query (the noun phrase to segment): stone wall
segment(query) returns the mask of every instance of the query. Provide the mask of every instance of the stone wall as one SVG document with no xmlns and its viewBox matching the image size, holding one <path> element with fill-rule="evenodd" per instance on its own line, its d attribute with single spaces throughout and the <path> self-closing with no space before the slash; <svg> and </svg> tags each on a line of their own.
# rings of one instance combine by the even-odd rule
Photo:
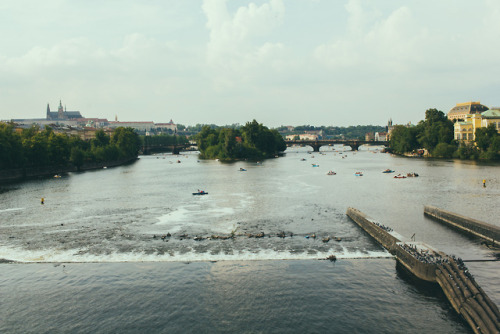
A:
<svg viewBox="0 0 500 334">
<path fill-rule="evenodd" d="M 388 232 L 374 224 L 370 218 L 360 211 L 354 208 L 348 208 L 346 214 L 355 222 L 368 233 L 374 238 L 385 248 L 393 255 L 397 242 L 400 242 L 400 240 L 393 236 Z"/>
<path fill-rule="evenodd" d="M 500 242 L 500 227 L 489 224 L 470 218 L 431 206 L 424 206 L 424 214 L 433 218 L 438 221 L 454 227 L 462 231 L 469 233 L 494 243 Z"/>
</svg>

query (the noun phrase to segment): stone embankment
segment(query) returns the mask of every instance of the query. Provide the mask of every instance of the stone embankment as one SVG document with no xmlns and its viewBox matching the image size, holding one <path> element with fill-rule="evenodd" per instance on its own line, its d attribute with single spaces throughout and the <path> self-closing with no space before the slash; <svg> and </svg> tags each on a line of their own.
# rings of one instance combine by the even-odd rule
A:
<svg viewBox="0 0 500 334">
<path fill-rule="evenodd" d="M 106 167 L 113 167 L 127 164 L 136 161 L 137 157 L 123 159 L 112 161 L 104 162 L 86 163 L 78 169 L 75 165 L 59 166 L 54 166 L 30 168 L 3 170 L 0 171 L 0 183 L 15 182 L 33 178 L 52 176 L 58 174 L 72 172 L 100 169 Z"/>
<path fill-rule="evenodd" d="M 481 238 L 485 240 L 493 243 L 493 245 L 500 243 L 500 227 L 485 223 L 478 220 L 460 215 L 449 211 L 443 210 L 433 206 L 424 206 L 424 214 L 440 222 L 464 232 Z"/>
<path fill-rule="evenodd" d="M 475 333 L 500 333 L 500 314 L 498 308 L 476 282 L 461 259 L 446 255 L 422 243 L 400 241 L 405 238 L 400 236 L 390 228 L 376 222 L 357 209 L 348 208 L 347 215 L 362 228 L 373 237 L 385 248 L 396 257 L 397 261 L 417 277 L 426 281 L 438 283 L 453 307 L 466 321 Z"/>
</svg>

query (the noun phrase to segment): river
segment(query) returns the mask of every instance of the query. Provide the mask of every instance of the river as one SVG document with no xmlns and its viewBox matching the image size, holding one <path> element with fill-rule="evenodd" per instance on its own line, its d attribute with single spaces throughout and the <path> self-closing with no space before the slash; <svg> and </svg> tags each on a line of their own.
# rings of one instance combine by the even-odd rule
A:
<svg viewBox="0 0 500 334">
<path fill-rule="evenodd" d="M 312 332 L 361 333 L 427 332 L 469 333 L 470 329 L 455 313 L 438 287 L 418 282 L 397 266 L 391 255 L 345 216 L 346 208 L 354 207 L 406 237 L 411 237 L 466 260 L 493 259 L 499 255 L 482 245 L 480 240 L 465 236 L 423 216 L 423 205 L 432 205 L 493 224 L 499 224 L 500 175 L 499 164 L 402 158 L 381 153 L 375 148 L 362 147 L 358 152 L 344 151 L 340 146 L 322 148 L 322 152 L 307 153 L 307 148 L 290 148 L 284 157 L 257 162 L 222 163 L 217 161 L 198 160 L 197 154 L 141 156 L 137 162 L 124 166 L 4 185 L 0 189 L 0 259 L 17 262 L 0 264 L 0 294 L 3 300 L 0 315 L 0 332 L 52 333 L 57 332 L 158 332 L 179 333 L 190 332 L 297 333 Z M 499 262 L 468 262 L 467 266 L 493 301 L 500 305 Z M 417 178 L 393 179 L 396 173 L 418 172 Z M 206 237 L 231 235 L 235 238 L 225 240 Z M 337 262 L 318 260 L 336 254 Z M 198 189 L 207 191 L 208 195 L 192 196 Z M 387 168 L 395 170 L 395 174 L 380 173 Z M 248 237 L 263 232 L 264 238 Z M 321 240 L 328 236 L 332 238 L 328 243 Z M 337 175 L 325 175 L 330 170 Z M 359 170 L 364 176 L 354 176 Z"/>
</svg>

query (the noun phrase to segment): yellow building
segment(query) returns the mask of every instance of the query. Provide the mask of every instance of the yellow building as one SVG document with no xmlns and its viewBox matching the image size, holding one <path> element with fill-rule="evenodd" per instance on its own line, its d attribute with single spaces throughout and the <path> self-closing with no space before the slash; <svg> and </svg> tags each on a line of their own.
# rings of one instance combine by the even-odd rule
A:
<svg viewBox="0 0 500 334">
<path fill-rule="evenodd" d="M 472 102 L 458 103 L 447 113 L 447 118 L 455 122 L 458 121 L 465 121 L 467 115 L 476 114 L 480 114 L 490 109 L 479 102 L 474 102 L 470 101 Z"/>
<path fill-rule="evenodd" d="M 488 110 L 479 114 L 478 113 L 470 114 L 466 114 L 463 121 L 458 121 L 454 123 L 454 136 L 455 140 L 464 141 L 471 141 L 475 140 L 475 132 L 477 128 L 486 127 L 490 124 L 494 124 L 498 132 L 500 132 L 500 110 L 496 109 L 491 109 L 493 110 Z"/>
<path fill-rule="evenodd" d="M 492 109 L 482 113 L 481 115 L 482 117 L 482 121 L 481 126 L 483 127 L 487 127 L 491 124 L 494 124 L 498 132 L 500 133 L 500 108 L 492 108 Z"/>
</svg>

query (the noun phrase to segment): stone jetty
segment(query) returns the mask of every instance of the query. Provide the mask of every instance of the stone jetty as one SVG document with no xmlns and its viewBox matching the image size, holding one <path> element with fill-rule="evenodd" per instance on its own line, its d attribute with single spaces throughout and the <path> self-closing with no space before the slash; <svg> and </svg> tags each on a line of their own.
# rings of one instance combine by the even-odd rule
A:
<svg viewBox="0 0 500 334">
<path fill-rule="evenodd" d="M 348 208 L 346 213 L 353 221 L 374 238 L 385 248 L 396 257 L 396 260 L 415 276 L 423 280 L 436 283 L 440 285 L 455 311 L 463 317 L 475 333 L 500 333 L 500 313 L 497 307 L 486 294 L 477 283 L 461 259 L 443 253 L 423 243 L 402 241 L 404 237 L 398 234 L 388 227 L 375 221 L 360 211 L 354 208 Z"/>
<path fill-rule="evenodd" d="M 483 239 L 490 242 L 494 245 L 500 243 L 500 227 L 493 225 L 471 218 L 448 211 L 432 206 L 424 206 L 424 213 L 425 215 L 432 218 L 437 221 L 466 233 Z"/>
</svg>

